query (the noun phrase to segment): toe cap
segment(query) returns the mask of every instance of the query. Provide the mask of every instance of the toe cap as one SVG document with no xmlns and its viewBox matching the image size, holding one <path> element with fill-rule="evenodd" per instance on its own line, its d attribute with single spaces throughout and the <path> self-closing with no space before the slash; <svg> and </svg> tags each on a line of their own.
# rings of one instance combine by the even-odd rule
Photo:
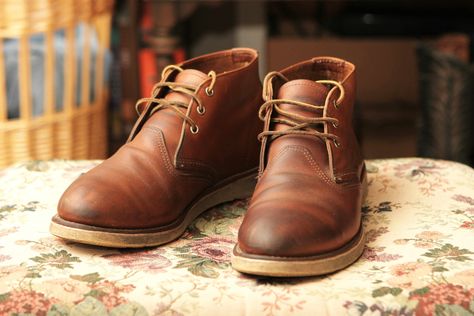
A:
<svg viewBox="0 0 474 316">
<path fill-rule="evenodd" d="M 246 217 L 239 231 L 238 239 L 240 248 L 245 252 L 253 254 L 261 255 L 285 257 L 304 256 L 310 256 L 322 253 L 338 248 L 341 240 L 341 232 L 336 225 L 330 224 L 331 220 L 324 221 L 310 213 L 305 212 L 299 209 L 272 206 L 263 210 L 249 210 L 250 216 Z"/>
</svg>

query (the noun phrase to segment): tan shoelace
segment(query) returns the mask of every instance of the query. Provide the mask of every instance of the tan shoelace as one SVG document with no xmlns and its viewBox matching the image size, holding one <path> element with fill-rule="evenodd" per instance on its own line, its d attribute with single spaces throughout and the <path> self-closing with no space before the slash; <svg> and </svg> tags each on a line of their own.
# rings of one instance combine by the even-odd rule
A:
<svg viewBox="0 0 474 316">
<path fill-rule="evenodd" d="M 333 134 L 320 132 L 315 129 L 313 125 L 330 123 L 336 128 L 340 122 L 337 119 L 328 117 L 309 117 L 300 115 L 286 111 L 280 108 L 279 104 L 290 104 L 313 110 L 323 110 L 324 106 L 306 103 L 289 99 L 272 99 L 273 93 L 272 79 L 277 76 L 287 82 L 289 81 L 285 76 L 278 72 L 274 71 L 266 75 L 263 85 L 263 98 L 266 102 L 259 108 L 259 117 L 262 121 L 272 123 L 278 123 L 288 125 L 287 129 L 278 131 L 266 130 L 262 132 L 257 137 L 261 141 L 269 136 L 271 140 L 284 135 L 290 134 L 311 135 L 316 136 L 324 140 L 331 139 L 338 148 L 339 146 L 338 137 Z M 331 80 L 316 80 L 317 83 L 334 85 L 338 87 L 340 91 L 339 99 L 334 102 L 334 106 L 338 108 L 344 98 L 344 88 L 339 82 Z M 273 110 L 282 117 L 276 118 L 271 116 Z M 264 124 L 268 126 L 271 124 Z"/>
<path fill-rule="evenodd" d="M 266 143 L 268 139 L 272 140 L 284 135 L 292 134 L 305 135 L 312 135 L 320 138 L 324 140 L 329 139 L 333 141 L 336 147 L 340 146 L 337 135 L 321 132 L 315 129 L 315 125 L 331 123 L 336 128 L 340 122 L 337 119 L 328 117 L 309 117 L 300 115 L 286 111 L 280 108 L 279 104 L 290 104 L 313 110 L 323 110 L 324 106 L 306 103 L 289 99 L 273 99 L 273 90 L 272 79 L 277 76 L 286 82 L 290 81 L 284 75 L 275 71 L 266 74 L 263 84 L 263 98 L 266 102 L 259 108 L 259 118 L 265 122 L 265 126 L 264 131 L 259 134 L 258 138 L 262 143 L 260 157 L 259 178 L 264 170 L 265 163 Z M 333 85 L 337 87 L 340 91 L 340 95 L 338 99 L 334 101 L 334 105 L 337 109 L 343 100 L 345 95 L 344 87 L 339 82 L 331 80 L 318 80 L 317 83 Z M 286 130 L 273 131 L 269 129 L 271 123 L 280 123 L 289 126 Z M 273 110 L 282 117 L 272 117 Z"/>
<path fill-rule="evenodd" d="M 182 73 L 183 69 L 181 67 L 174 65 L 169 65 L 163 69 L 161 76 L 163 80 L 153 86 L 151 95 L 153 97 L 142 98 L 138 100 L 135 106 L 137 112 L 140 116 L 144 109 L 143 104 L 152 104 L 153 107 L 147 116 L 150 116 L 158 110 L 168 108 L 172 110 L 185 121 L 189 124 L 191 133 L 195 134 L 198 133 L 199 129 L 195 121 L 186 114 L 188 109 L 189 104 L 187 103 L 173 100 L 167 100 L 163 98 L 155 98 L 156 95 L 161 88 L 166 87 L 175 92 L 179 92 L 188 95 L 196 102 L 197 106 L 196 111 L 202 116 L 205 112 L 205 108 L 199 99 L 196 94 L 197 86 L 190 85 L 182 83 L 163 81 L 169 75 L 171 71 L 176 70 Z M 212 96 L 215 90 L 213 90 L 216 80 L 216 74 L 214 71 L 210 71 L 208 75 L 211 79 L 211 84 L 205 89 L 207 96 Z M 181 109 L 185 109 L 184 113 Z"/>
</svg>

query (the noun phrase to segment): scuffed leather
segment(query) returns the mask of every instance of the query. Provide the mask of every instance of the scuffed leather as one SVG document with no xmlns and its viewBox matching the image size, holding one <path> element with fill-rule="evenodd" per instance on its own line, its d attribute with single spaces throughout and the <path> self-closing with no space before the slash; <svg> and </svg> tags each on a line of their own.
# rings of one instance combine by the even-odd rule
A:
<svg viewBox="0 0 474 316">
<path fill-rule="evenodd" d="M 295 105 L 284 104 L 280 107 L 299 115 L 332 117 L 339 120 L 339 125 L 336 129 L 330 124 L 325 124 L 325 131 L 336 135 L 340 138 L 341 148 L 335 147 L 332 141 L 313 136 L 292 134 L 279 137 L 266 143 L 266 167 L 260 178 L 239 231 L 238 244 L 241 250 L 248 254 L 281 257 L 307 257 L 323 254 L 344 246 L 358 233 L 361 223 L 362 188 L 361 183 L 364 176 L 364 164 L 353 129 L 352 120 L 355 91 L 354 66 L 342 60 L 328 57 L 322 57 L 299 63 L 280 72 L 290 80 L 288 83 L 276 82 L 275 97 L 295 100 L 322 106 L 327 101 L 324 111 L 309 111 Z M 336 89 L 329 89 L 314 81 L 325 79 L 340 81 L 345 89 L 345 99 L 337 110 L 332 103 L 340 94 Z M 274 129 L 286 129 L 282 126 L 273 126 Z"/>
<path fill-rule="evenodd" d="M 57 212 L 61 218 L 72 222 L 105 228 L 132 229 L 165 227 L 178 221 L 192 202 L 229 177 L 256 167 L 258 163 L 258 142 L 256 137 L 262 125 L 256 116 L 261 101 L 261 86 L 258 73 L 258 56 L 255 50 L 241 48 L 219 52 L 195 58 L 178 65 L 185 71 L 172 74 L 167 79 L 199 86 L 196 93 L 207 111 L 202 116 L 196 113 L 196 102 L 183 93 L 162 90 L 156 96 L 190 103 L 190 115 L 199 127 L 199 134 L 190 133 L 188 124 L 170 109 L 161 109 L 148 118 L 143 112 L 133 130 L 128 142 L 111 157 L 73 182 L 60 199 Z M 204 89 L 211 83 L 207 73 L 213 69 L 217 74 L 213 96 L 207 96 Z"/>
</svg>

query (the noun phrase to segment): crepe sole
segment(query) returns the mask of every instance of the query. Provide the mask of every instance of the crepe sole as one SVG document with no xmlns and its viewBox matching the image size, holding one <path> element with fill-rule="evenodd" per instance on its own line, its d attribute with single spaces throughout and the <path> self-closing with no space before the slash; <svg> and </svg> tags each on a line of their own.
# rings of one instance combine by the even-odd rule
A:
<svg viewBox="0 0 474 316">
<path fill-rule="evenodd" d="M 280 257 L 246 254 L 236 245 L 233 251 L 231 259 L 232 267 L 236 270 L 245 273 L 256 275 L 282 277 L 311 276 L 322 275 L 334 272 L 342 269 L 348 266 L 357 260 L 363 252 L 365 243 L 365 236 L 362 226 L 358 234 L 346 245 L 334 251 L 320 255 L 308 257 Z"/>
</svg>

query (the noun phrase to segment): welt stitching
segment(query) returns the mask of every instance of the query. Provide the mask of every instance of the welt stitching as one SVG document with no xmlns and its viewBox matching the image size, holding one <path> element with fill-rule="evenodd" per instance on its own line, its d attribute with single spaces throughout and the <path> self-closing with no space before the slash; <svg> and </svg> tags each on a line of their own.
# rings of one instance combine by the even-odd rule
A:
<svg viewBox="0 0 474 316">
<path fill-rule="evenodd" d="M 173 169 L 170 160 L 169 162 L 169 157 L 166 149 L 165 148 L 164 140 L 163 135 L 161 131 L 158 132 L 159 136 L 159 142 L 158 146 L 160 150 L 162 156 L 165 163 L 166 168 L 171 175 L 176 175 L 176 173 Z M 156 133 L 156 129 L 155 128 L 147 127 L 155 131 Z"/>
<path fill-rule="evenodd" d="M 315 166 L 317 167 L 315 168 L 314 164 L 316 164 L 307 151 L 307 150 L 298 146 L 292 145 L 294 146 L 287 146 L 282 150 L 281 150 L 276 157 L 272 159 L 272 164 L 276 163 L 285 153 L 291 150 L 291 151 L 303 153 L 305 157 L 316 172 L 323 178 L 325 182 L 333 186 L 335 186 L 334 185 L 325 174 L 321 171 L 319 167 Z M 335 187 L 338 188 L 340 187 Z"/>
<path fill-rule="evenodd" d="M 269 164 L 268 164 L 266 169 L 270 168 L 269 167 L 277 162 L 291 147 L 296 147 L 294 146 L 287 146 L 281 150 L 271 161 Z"/>
<path fill-rule="evenodd" d="M 325 173 L 321 170 L 319 166 L 314 160 L 306 149 L 299 146 L 292 146 L 287 148 L 290 150 L 295 151 L 303 153 L 303 154 L 312 167 L 323 179 L 323 180 L 331 186 L 340 191 L 343 191 L 351 189 L 359 186 L 359 184 L 343 187 L 337 185 L 330 180 Z"/>
<path fill-rule="evenodd" d="M 334 187 L 339 189 L 340 188 L 334 185 L 334 184 L 319 167 L 318 165 L 311 156 L 306 149 L 302 148 L 294 148 L 293 150 L 299 151 L 302 153 L 313 168 L 325 181 L 325 182 Z"/>
<path fill-rule="evenodd" d="M 306 149 L 299 146 L 289 146 L 284 149 L 302 153 L 313 168 L 328 184 L 333 185 L 333 184 L 327 176 L 321 170 L 317 164 L 312 158 Z"/>
<path fill-rule="evenodd" d="M 159 139 L 158 146 L 161 154 L 165 163 L 165 166 L 167 170 L 170 174 L 175 176 L 178 175 L 171 163 L 166 149 L 165 150 L 164 140 L 162 132 L 158 129 L 152 126 L 147 126 L 144 128 L 149 129 L 158 134 L 159 134 Z M 214 173 L 213 175 L 214 177 L 216 173 L 215 169 L 205 164 L 200 163 L 195 161 L 187 160 L 182 160 L 187 162 L 186 163 L 192 164 L 205 167 L 212 171 Z M 205 178 L 209 179 L 209 176 Z"/>
<path fill-rule="evenodd" d="M 179 160 L 188 164 L 197 166 L 202 167 L 211 171 L 212 175 L 210 176 L 214 178 L 217 173 L 217 171 L 212 167 L 208 165 L 194 160 L 186 159 L 181 159 Z"/>
<path fill-rule="evenodd" d="M 164 144 L 164 138 L 162 132 L 156 128 L 147 126 L 149 127 L 146 127 L 159 134 L 159 141 L 158 145 L 161 154 L 165 163 L 166 168 L 169 173 L 174 176 L 178 176 L 179 175 L 175 170 L 170 162 L 168 154 Z M 203 179 L 201 177 L 197 177 L 207 182 L 210 182 Z"/>
<path fill-rule="evenodd" d="M 318 173 L 323 176 L 323 177 L 326 181 L 326 182 L 336 189 L 340 190 L 341 191 L 347 190 L 361 186 L 358 184 L 351 185 L 344 187 L 342 187 L 337 185 L 328 178 L 322 171 L 319 166 L 314 160 L 306 149 L 301 149 L 305 152 L 304 153 L 305 156 L 313 167 L 315 169 L 317 169 Z"/>
<path fill-rule="evenodd" d="M 148 129 L 155 133 L 159 135 L 158 143 L 158 147 L 163 158 L 167 171 L 172 175 L 176 175 L 176 173 L 170 161 L 169 162 L 169 157 L 167 151 L 165 147 L 163 134 L 162 134 L 161 130 L 155 127 L 151 126 L 146 126 L 142 128 L 144 129 Z"/>
</svg>

